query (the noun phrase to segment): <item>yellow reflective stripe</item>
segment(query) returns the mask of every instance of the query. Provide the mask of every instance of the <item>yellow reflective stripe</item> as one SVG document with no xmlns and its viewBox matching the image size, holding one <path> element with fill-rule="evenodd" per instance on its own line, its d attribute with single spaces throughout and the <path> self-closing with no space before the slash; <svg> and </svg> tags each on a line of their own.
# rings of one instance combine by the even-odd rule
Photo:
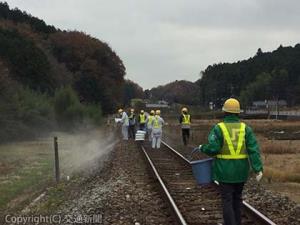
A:
<svg viewBox="0 0 300 225">
<path fill-rule="evenodd" d="M 219 123 L 219 125 L 223 133 L 225 139 L 228 145 L 230 152 L 231 155 L 235 155 L 235 152 L 234 147 L 232 142 L 228 131 L 224 123 L 222 122 L 223 123 Z"/>
<path fill-rule="evenodd" d="M 241 126 L 239 135 L 238 144 L 236 152 L 236 155 L 239 155 L 241 151 L 244 139 L 245 139 L 245 124 L 243 123 L 241 123 Z"/>
<path fill-rule="evenodd" d="M 236 155 L 225 155 L 219 154 L 215 157 L 222 159 L 243 159 L 248 158 L 248 155 L 244 154 Z"/>
<path fill-rule="evenodd" d="M 240 154 L 243 144 L 245 137 L 245 127 L 246 127 L 245 123 L 241 123 L 241 124 L 238 141 L 237 149 L 235 150 L 232 142 L 228 131 L 224 123 L 225 122 L 222 122 L 218 124 L 220 127 L 223 133 L 224 138 L 226 141 L 227 142 L 230 153 L 230 155 L 221 155 L 223 154 L 217 155 L 217 158 L 236 159 L 248 157 L 247 155 L 243 154 L 242 155 Z"/>
<path fill-rule="evenodd" d="M 149 116 L 148 119 L 148 125 L 152 125 L 151 124 L 153 120 L 153 116 Z"/>
<path fill-rule="evenodd" d="M 153 127 L 155 128 L 159 128 L 158 118 L 156 116 L 154 119 L 154 123 Z"/>
<path fill-rule="evenodd" d="M 182 124 L 190 124 L 190 115 L 187 115 L 183 114 L 183 119 Z"/>
<path fill-rule="evenodd" d="M 145 123 L 145 114 L 141 115 L 140 116 L 140 123 Z"/>
</svg>

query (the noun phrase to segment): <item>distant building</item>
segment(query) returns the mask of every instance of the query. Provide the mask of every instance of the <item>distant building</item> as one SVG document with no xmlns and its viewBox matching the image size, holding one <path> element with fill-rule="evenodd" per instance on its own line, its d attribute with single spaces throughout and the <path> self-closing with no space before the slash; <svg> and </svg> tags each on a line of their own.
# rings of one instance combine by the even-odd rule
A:
<svg viewBox="0 0 300 225">
<path fill-rule="evenodd" d="M 271 100 L 266 101 L 268 100 L 264 101 L 253 101 L 252 106 L 252 108 L 256 108 L 257 109 L 261 108 L 274 107 L 277 105 L 277 101 Z M 278 102 L 278 106 L 281 107 L 286 107 L 287 105 L 287 101 L 285 100 L 279 100 Z"/>
<path fill-rule="evenodd" d="M 160 100 L 159 102 L 158 100 L 158 104 L 167 105 L 168 105 L 168 102 L 164 100 Z"/>
<path fill-rule="evenodd" d="M 163 100 L 160 100 L 162 101 L 158 101 L 157 103 L 146 103 L 146 108 L 168 108 L 170 107 L 168 102 Z"/>
</svg>

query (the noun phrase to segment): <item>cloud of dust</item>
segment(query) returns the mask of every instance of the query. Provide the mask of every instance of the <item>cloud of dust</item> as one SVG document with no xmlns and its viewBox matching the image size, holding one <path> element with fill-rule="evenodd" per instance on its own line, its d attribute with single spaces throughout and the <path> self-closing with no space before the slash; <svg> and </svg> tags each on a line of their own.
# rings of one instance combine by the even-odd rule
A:
<svg viewBox="0 0 300 225">
<path fill-rule="evenodd" d="M 74 175 L 76 173 L 84 173 L 91 174 L 96 172 L 100 170 L 103 165 L 103 163 L 113 149 L 117 141 L 117 139 L 113 133 L 108 131 L 101 130 L 97 129 L 99 130 L 95 130 L 74 134 L 61 134 L 58 141 L 60 158 L 60 162 L 61 174 L 63 178 Z"/>
</svg>

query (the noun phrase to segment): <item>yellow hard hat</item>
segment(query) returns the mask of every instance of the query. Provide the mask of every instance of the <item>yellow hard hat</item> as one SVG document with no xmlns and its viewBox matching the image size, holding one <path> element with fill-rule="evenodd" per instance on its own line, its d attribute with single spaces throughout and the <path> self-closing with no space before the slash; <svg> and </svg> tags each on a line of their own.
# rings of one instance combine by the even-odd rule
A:
<svg viewBox="0 0 300 225">
<path fill-rule="evenodd" d="M 151 109 L 150 114 L 155 114 L 155 112 L 156 111 L 152 110 Z"/>
<path fill-rule="evenodd" d="M 118 111 L 120 113 L 124 112 L 122 111 L 124 110 L 120 108 Z"/>
<path fill-rule="evenodd" d="M 185 106 L 183 109 L 182 107 L 182 112 L 188 112 L 188 110 Z"/>
<path fill-rule="evenodd" d="M 160 115 L 161 111 L 160 110 L 156 110 L 155 113 L 156 115 Z"/>
<path fill-rule="evenodd" d="M 223 106 L 222 110 L 225 112 L 231 113 L 235 113 L 237 114 L 241 112 L 240 108 L 240 104 L 238 100 L 233 98 L 230 98 L 226 100 Z"/>
</svg>

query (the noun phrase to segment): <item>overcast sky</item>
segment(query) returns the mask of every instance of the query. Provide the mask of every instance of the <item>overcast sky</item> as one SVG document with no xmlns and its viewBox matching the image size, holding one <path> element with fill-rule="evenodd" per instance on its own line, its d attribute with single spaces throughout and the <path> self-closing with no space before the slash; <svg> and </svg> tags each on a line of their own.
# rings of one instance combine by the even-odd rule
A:
<svg viewBox="0 0 300 225">
<path fill-rule="evenodd" d="M 83 31 L 109 44 L 117 53 L 124 62 L 127 72 L 126 77 L 138 83 L 144 88 L 149 88 L 176 80 L 183 79 L 193 81 L 199 79 L 199 73 L 209 65 L 221 62 L 232 62 L 248 58 L 254 55 L 259 47 L 264 51 L 273 51 L 281 44 L 285 46 L 300 43 L 300 0 L 294 0 L 163 0 L 7 0 L 11 8 L 17 7 L 61 29 Z"/>
</svg>

